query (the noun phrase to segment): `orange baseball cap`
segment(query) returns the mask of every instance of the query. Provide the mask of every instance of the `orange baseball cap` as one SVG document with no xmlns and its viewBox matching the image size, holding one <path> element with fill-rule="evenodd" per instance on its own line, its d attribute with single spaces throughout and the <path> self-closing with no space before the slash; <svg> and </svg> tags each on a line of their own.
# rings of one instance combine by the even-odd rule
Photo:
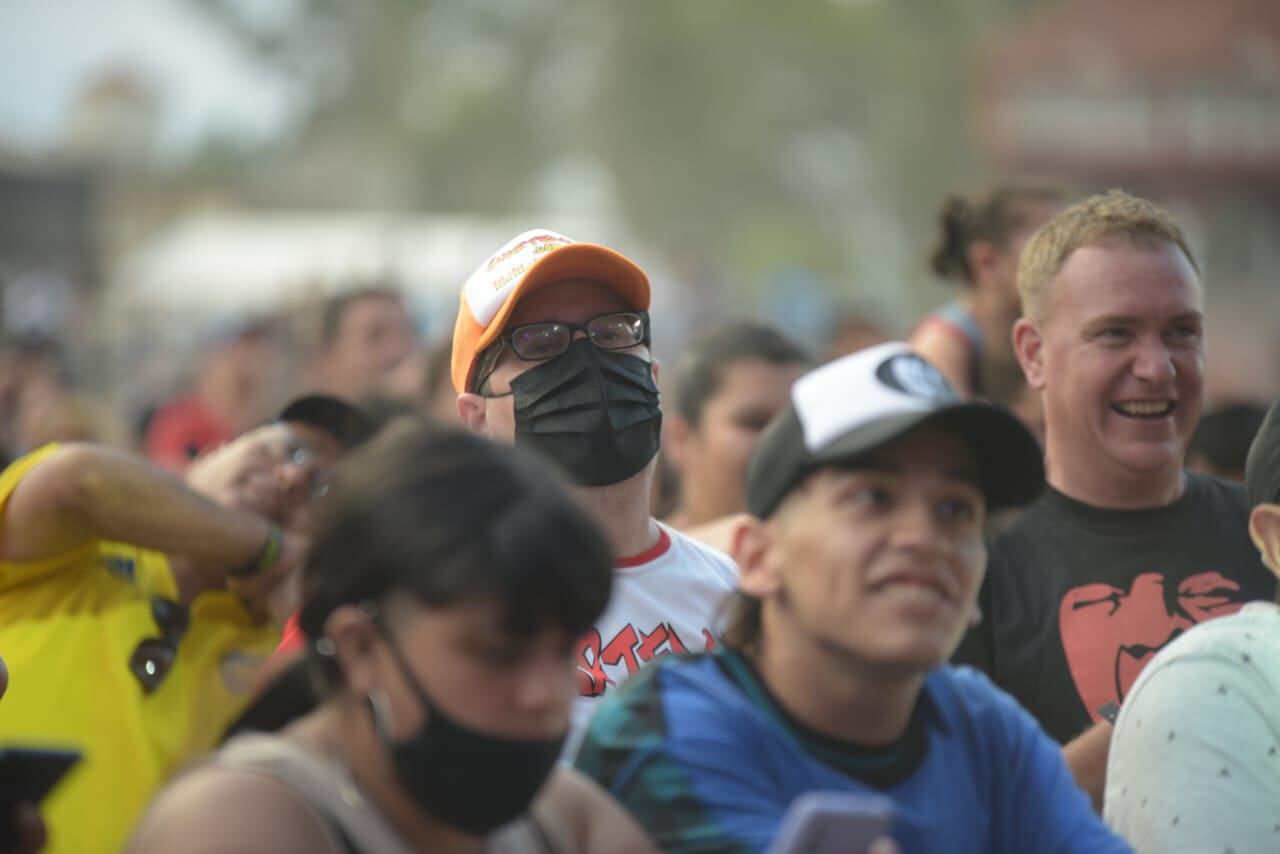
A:
<svg viewBox="0 0 1280 854">
<path fill-rule="evenodd" d="M 633 310 L 644 311 L 650 307 L 650 286 L 646 274 L 634 263 L 619 253 L 601 245 L 577 242 L 549 230 L 535 229 L 518 235 L 496 252 L 469 277 L 462 289 L 459 310 L 452 343 L 451 374 L 455 390 L 461 393 L 467 391 L 478 356 L 499 337 L 511 314 L 522 297 L 542 286 L 566 279 L 585 279 L 597 282 L 613 291 Z"/>
</svg>

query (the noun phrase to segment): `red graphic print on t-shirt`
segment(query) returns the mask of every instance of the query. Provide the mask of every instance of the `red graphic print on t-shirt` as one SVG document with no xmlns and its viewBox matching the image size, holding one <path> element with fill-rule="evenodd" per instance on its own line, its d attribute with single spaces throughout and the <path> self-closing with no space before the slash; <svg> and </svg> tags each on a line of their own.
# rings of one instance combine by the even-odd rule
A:
<svg viewBox="0 0 1280 854">
<path fill-rule="evenodd" d="M 1120 704 L 1142 669 L 1159 650 L 1196 623 L 1237 612 L 1243 605 L 1239 585 L 1217 572 L 1205 572 L 1185 578 L 1173 589 L 1172 580 L 1158 572 L 1146 572 L 1135 577 L 1128 591 L 1105 583 L 1090 583 L 1073 588 L 1064 595 L 1059 605 L 1059 629 L 1067 662 L 1081 699 L 1095 723 L 1102 720 L 1098 710 L 1109 703 Z"/>
</svg>

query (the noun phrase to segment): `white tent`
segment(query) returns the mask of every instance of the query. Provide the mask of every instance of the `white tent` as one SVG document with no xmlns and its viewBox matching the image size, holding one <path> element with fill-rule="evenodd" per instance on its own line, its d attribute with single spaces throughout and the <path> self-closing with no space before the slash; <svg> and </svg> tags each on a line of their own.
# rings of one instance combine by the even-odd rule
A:
<svg viewBox="0 0 1280 854">
<path fill-rule="evenodd" d="M 435 303 L 443 298 L 455 301 L 462 282 L 487 255 L 515 234 L 534 226 L 550 227 L 579 239 L 613 243 L 618 232 L 595 221 L 564 221 L 563 217 L 494 218 L 452 215 L 397 216 L 378 213 L 235 213 L 192 217 L 157 235 L 124 260 L 112 281 L 112 302 L 132 309 L 167 310 L 215 314 L 264 311 L 316 293 L 328 293 L 377 279 L 390 279 L 413 297 Z"/>
</svg>

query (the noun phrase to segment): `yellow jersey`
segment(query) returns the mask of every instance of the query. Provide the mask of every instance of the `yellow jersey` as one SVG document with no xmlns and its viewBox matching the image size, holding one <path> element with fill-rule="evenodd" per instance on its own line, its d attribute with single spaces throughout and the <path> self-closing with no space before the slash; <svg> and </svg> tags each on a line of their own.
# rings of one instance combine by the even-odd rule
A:
<svg viewBox="0 0 1280 854">
<path fill-rule="evenodd" d="M 0 744 L 75 749 L 84 757 L 40 807 L 49 832 L 48 853 L 119 852 L 154 792 L 182 765 L 213 747 L 225 728 L 248 704 L 251 678 L 279 642 L 279 627 L 256 623 L 237 598 L 225 591 L 205 591 L 190 606 L 185 630 L 179 636 L 156 617 L 157 602 L 176 613 L 177 587 L 167 556 L 129 544 L 94 540 L 69 544 L 64 552 L 40 561 L 0 564 L 0 653 L 10 672 L 9 690 L 0 701 Z M 55 449 L 48 446 L 16 461 L 0 475 L 0 516 L 21 479 Z M 167 668 L 158 669 L 148 649 L 171 653 Z"/>
</svg>

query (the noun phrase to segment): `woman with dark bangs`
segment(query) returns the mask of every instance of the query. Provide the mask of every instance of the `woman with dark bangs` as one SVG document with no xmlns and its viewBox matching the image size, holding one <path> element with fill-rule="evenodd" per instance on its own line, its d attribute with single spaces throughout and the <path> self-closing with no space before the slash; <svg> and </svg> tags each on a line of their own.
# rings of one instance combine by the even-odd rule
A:
<svg viewBox="0 0 1280 854">
<path fill-rule="evenodd" d="M 352 460 L 326 499 L 305 576 L 301 627 L 311 641 L 308 667 L 322 699 L 314 709 L 275 734 L 239 735 L 208 761 L 181 777 L 157 798 L 131 844 L 134 852 L 381 852 L 652 851 L 637 824 L 595 784 L 556 763 L 568 726 L 574 683 L 572 655 L 577 637 L 603 612 L 611 589 L 611 557 L 605 540 L 547 470 L 517 452 L 459 432 L 416 426 L 395 429 Z"/>
</svg>

